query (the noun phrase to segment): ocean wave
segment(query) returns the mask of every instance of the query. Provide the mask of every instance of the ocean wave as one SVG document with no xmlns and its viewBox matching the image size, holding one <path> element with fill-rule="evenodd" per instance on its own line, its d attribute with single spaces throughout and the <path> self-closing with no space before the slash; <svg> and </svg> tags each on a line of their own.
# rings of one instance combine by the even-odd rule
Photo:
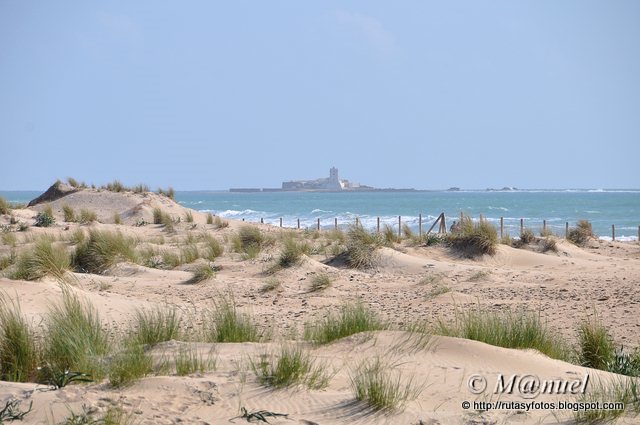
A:
<svg viewBox="0 0 640 425">
<path fill-rule="evenodd" d="M 638 236 L 631 236 L 619 235 L 621 236 L 616 235 L 616 241 L 623 242 L 633 242 L 638 240 Z M 605 241 L 612 241 L 612 238 L 609 236 L 600 236 L 599 239 Z"/>
</svg>

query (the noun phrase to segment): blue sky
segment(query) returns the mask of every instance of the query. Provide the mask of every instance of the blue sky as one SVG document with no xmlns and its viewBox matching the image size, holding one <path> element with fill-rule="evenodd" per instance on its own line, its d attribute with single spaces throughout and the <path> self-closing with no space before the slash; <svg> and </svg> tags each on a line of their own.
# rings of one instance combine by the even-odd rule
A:
<svg viewBox="0 0 640 425">
<path fill-rule="evenodd" d="M 179 190 L 239 187 L 278 187 L 283 180 L 322 177 L 335 164 L 344 178 L 378 187 L 477 188 L 512 186 L 523 188 L 640 188 L 640 1 L 383 1 L 319 2 L 279 1 L 177 2 L 159 1 L 59 2 L 0 0 L 0 189 L 44 189 L 56 179 L 71 176 L 98 185 L 117 178 L 127 184 L 146 183 L 153 187 L 171 185 Z"/>
</svg>

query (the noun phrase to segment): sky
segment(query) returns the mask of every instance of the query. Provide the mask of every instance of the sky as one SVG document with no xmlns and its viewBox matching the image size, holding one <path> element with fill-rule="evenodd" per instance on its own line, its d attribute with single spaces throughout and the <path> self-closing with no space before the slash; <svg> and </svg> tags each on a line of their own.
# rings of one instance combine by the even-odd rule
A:
<svg viewBox="0 0 640 425">
<path fill-rule="evenodd" d="M 340 177 L 371 186 L 427 189 L 466 188 L 640 188 L 640 1 L 539 0 L 533 1 L 252 1 L 44 1 L 0 0 L 0 190 L 40 190 L 67 176 L 98 185 L 117 179 L 129 185 L 146 182 L 151 188 L 171 186 L 178 190 L 226 189 L 232 187 L 279 187 L 283 180 L 327 177 L 331 166 L 340 168 Z"/>
</svg>

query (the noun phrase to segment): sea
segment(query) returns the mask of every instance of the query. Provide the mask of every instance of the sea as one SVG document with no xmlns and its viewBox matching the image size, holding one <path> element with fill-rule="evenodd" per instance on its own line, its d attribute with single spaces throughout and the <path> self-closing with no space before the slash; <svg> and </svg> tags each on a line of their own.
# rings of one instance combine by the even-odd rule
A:
<svg viewBox="0 0 640 425">
<path fill-rule="evenodd" d="M 176 191 L 176 201 L 186 207 L 220 216 L 226 218 L 265 223 L 279 226 L 281 218 L 285 227 L 297 227 L 299 219 L 301 228 L 316 228 L 318 218 L 322 228 L 333 228 L 336 218 L 340 227 L 346 227 L 358 221 L 367 228 L 375 229 L 379 217 L 382 227 L 386 224 L 398 230 L 398 217 L 416 232 L 419 225 L 419 215 L 422 215 L 423 230 L 426 231 L 441 213 L 445 213 L 447 228 L 459 217 L 461 212 L 477 219 L 480 215 L 497 226 L 503 217 L 505 232 L 512 236 L 519 236 L 520 220 L 524 219 L 524 226 L 538 232 L 542 227 L 545 219 L 548 228 L 558 235 L 564 235 L 566 222 L 573 227 L 578 220 L 587 220 L 592 223 L 594 232 L 602 239 L 610 240 L 614 224 L 616 241 L 637 241 L 640 223 L 640 190 L 523 190 L 498 191 L 426 191 L 404 192 L 259 192 L 243 193 L 223 191 Z M 0 191 L 0 195 L 11 202 L 27 202 L 42 193 L 37 191 Z"/>
</svg>

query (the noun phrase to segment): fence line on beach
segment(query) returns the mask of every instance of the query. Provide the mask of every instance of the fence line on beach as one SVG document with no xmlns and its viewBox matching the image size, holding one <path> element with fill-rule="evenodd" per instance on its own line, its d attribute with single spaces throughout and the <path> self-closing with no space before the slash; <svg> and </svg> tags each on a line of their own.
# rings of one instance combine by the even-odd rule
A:
<svg viewBox="0 0 640 425">
<path fill-rule="evenodd" d="M 440 223 L 438 230 L 438 234 L 447 234 L 446 219 L 443 211 L 433 223 L 425 235 L 429 235 L 436 225 Z M 543 218 L 541 234 L 546 235 L 549 229 L 555 227 L 556 229 L 560 226 L 554 226 L 548 225 L 547 220 Z M 499 222 L 499 234 L 501 239 L 506 235 L 505 230 L 504 217 L 500 217 Z M 423 234 L 423 217 L 421 213 L 418 216 L 418 233 L 421 238 Z M 398 236 L 402 236 L 402 216 L 398 215 L 397 230 Z M 521 217 L 519 224 L 520 236 L 522 236 L 525 230 L 525 219 Z M 566 221 L 564 227 L 564 235 L 565 239 L 569 237 L 570 223 Z M 616 241 L 616 229 L 615 224 L 611 224 L 611 237 L 612 241 Z M 317 231 L 322 230 L 321 222 L 321 218 L 315 220 L 315 227 Z M 381 222 L 380 217 L 376 217 L 376 231 L 380 234 L 380 226 Z M 333 228 L 337 230 L 339 226 L 338 218 L 336 217 L 333 222 Z M 299 217 L 296 221 L 296 228 L 301 230 L 301 222 Z M 279 227 L 284 228 L 283 221 L 283 217 L 279 217 Z M 640 243 L 640 224 L 638 227 L 637 242 Z M 355 217 L 355 226 L 361 225 L 358 217 Z M 479 219 L 481 221 L 485 220 L 484 214 L 480 214 Z M 465 215 L 460 211 L 460 221 L 462 221 Z M 259 223 L 264 224 L 264 218 L 261 218 Z"/>
</svg>

